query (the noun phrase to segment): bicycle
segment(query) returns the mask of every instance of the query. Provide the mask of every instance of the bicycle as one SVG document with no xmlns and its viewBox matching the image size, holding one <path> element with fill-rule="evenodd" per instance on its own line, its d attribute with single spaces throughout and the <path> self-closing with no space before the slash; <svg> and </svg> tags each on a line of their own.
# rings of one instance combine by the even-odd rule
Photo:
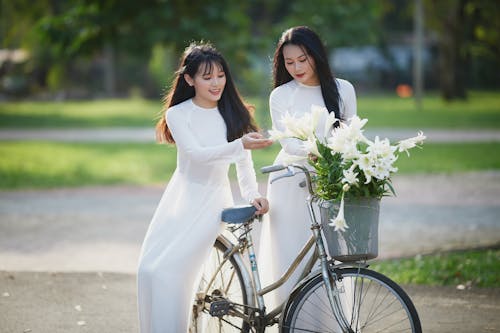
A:
<svg viewBox="0 0 500 333">
<path fill-rule="evenodd" d="M 299 165 L 282 166 L 276 165 L 260 169 L 265 174 L 285 169 L 289 171 L 271 181 L 304 173 L 306 181 L 300 184 L 307 187 L 309 191 L 307 202 L 310 218 L 312 234 L 288 269 L 279 280 L 262 289 L 251 235 L 252 225 L 256 219 L 254 206 L 248 206 L 225 209 L 222 214 L 222 218 L 235 241 L 231 242 L 228 236 L 220 234 L 216 241 L 209 260 L 206 265 L 194 302 L 191 317 L 191 332 L 264 332 L 267 327 L 278 324 L 281 332 L 406 332 L 421 333 L 421 326 L 417 311 L 410 298 L 401 287 L 384 275 L 368 269 L 368 263 L 361 261 L 335 264 L 334 260 L 328 258 L 322 238 L 322 228 L 317 220 L 313 206 L 319 199 L 314 192 L 310 174 L 307 168 Z M 286 301 L 278 307 L 267 312 L 263 296 L 282 285 L 290 276 L 314 245 L 314 252 L 307 262 L 301 274 L 301 278 Z M 313 270 L 318 259 L 320 268 Z"/>
</svg>

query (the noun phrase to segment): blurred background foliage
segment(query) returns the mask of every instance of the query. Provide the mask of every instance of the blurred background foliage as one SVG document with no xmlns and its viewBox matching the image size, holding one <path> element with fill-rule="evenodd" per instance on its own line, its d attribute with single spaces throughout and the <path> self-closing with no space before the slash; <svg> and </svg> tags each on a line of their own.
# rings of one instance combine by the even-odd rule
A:
<svg viewBox="0 0 500 333">
<path fill-rule="evenodd" d="M 155 117 L 161 109 L 160 100 L 175 71 L 180 54 L 191 41 L 212 41 L 225 55 L 237 84 L 244 96 L 256 106 L 258 123 L 265 129 L 271 126 L 266 104 L 271 88 L 271 64 L 275 46 L 282 32 L 291 26 L 307 25 L 318 32 L 327 45 L 335 75 L 352 81 L 358 96 L 358 114 L 369 119 L 368 128 L 445 129 L 499 130 L 500 126 L 500 0 L 219 0 L 210 2 L 195 0 L 0 0 L 0 132 L 12 129 L 55 129 L 127 127 L 153 127 Z M 73 142 L 21 140 L 0 141 L 0 190 L 119 184 L 147 185 L 165 183 L 175 168 L 175 147 L 134 142 Z M 374 267 L 402 283 L 457 284 L 498 287 L 499 250 L 444 255 L 437 257 L 427 256 L 377 263 Z M 397 162 L 401 174 L 475 172 L 500 170 L 499 142 L 427 142 L 422 150 L 415 150 L 410 158 L 403 157 Z M 416 6 L 423 4 L 424 37 L 423 42 L 424 81 L 423 114 L 412 100 Z M 271 164 L 279 149 L 278 144 L 253 154 L 256 169 Z M 260 182 L 266 180 L 258 173 Z"/>
<path fill-rule="evenodd" d="M 211 2 L 196 0 L 148 0 L 142 1 L 120 0 L 1 0 L 0 35 L 0 99 L 28 98 L 45 99 L 78 99 L 137 96 L 159 99 L 170 80 L 180 54 L 191 40 L 211 40 L 226 56 L 242 93 L 248 96 L 267 96 L 271 86 L 270 66 L 275 45 L 282 31 L 293 25 L 308 25 L 320 34 L 332 55 L 334 70 L 340 76 L 352 81 L 359 91 L 394 90 L 399 84 L 411 84 L 411 52 L 413 37 L 413 17 L 415 1 L 387 0 L 253 0 L 241 1 L 223 0 Z M 423 0 L 425 20 L 425 89 L 439 90 L 445 99 L 466 98 L 468 89 L 495 89 L 500 87 L 499 67 L 500 61 L 500 11 L 498 2 L 489 0 Z M 349 59 L 362 59 L 367 65 L 351 71 L 342 61 L 342 54 Z"/>
</svg>

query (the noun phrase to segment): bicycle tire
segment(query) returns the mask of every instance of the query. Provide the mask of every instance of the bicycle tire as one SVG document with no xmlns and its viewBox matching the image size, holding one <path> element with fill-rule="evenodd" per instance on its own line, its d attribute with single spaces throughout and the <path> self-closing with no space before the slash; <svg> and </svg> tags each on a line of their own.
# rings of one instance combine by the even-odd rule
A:
<svg viewBox="0 0 500 333">
<path fill-rule="evenodd" d="M 245 286 L 241 269 L 238 264 L 236 259 L 232 256 L 224 263 L 220 271 L 211 285 L 207 286 L 217 267 L 220 266 L 225 254 L 229 249 L 221 240 L 217 239 L 214 245 L 209 258 L 204 266 L 198 290 L 207 290 L 206 296 L 220 296 L 232 303 L 248 305 L 248 297 Z M 204 293 L 196 295 L 191 316 L 190 333 L 194 333 L 201 332 L 205 333 L 214 332 L 240 332 L 245 333 L 249 332 L 249 325 L 240 318 L 227 315 L 216 317 L 212 316 L 209 312 L 211 301 L 206 299 Z M 239 307 L 243 313 L 247 313 L 247 308 L 243 307 Z"/>
<path fill-rule="evenodd" d="M 343 268 L 335 271 L 340 279 L 334 280 L 341 294 L 342 309 L 345 313 L 352 332 L 404 332 L 421 333 L 421 326 L 417 311 L 410 298 L 402 288 L 389 278 L 377 272 L 367 269 L 359 268 Z M 342 332 L 330 306 L 327 296 L 322 275 L 318 273 L 302 286 L 287 306 L 281 325 L 281 332 Z"/>
</svg>

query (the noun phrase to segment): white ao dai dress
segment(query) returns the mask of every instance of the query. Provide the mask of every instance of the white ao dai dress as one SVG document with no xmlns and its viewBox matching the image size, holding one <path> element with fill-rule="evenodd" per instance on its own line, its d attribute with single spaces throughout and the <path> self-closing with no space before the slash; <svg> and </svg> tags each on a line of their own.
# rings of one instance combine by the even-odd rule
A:
<svg viewBox="0 0 500 333">
<path fill-rule="evenodd" d="M 250 201 L 261 196 L 257 190 L 257 184 L 250 151 L 244 149 L 240 138 L 228 143 L 226 137 L 226 125 L 217 108 L 207 109 L 196 106 L 191 99 L 170 108 L 167 113 L 167 122 L 177 146 L 177 167 L 161 199 L 152 219 L 141 250 L 138 272 L 138 300 L 140 333 L 187 333 L 188 319 L 194 297 L 195 286 L 203 263 L 207 258 L 221 226 L 221 210 L 234 205 L 228 175 L 228 170 L 231 163 L 236 163 L 236 169 L 242 197 Z"/>
<path fill-rule="evenodd" d="M 267 286 L 278 279 L 288 268 L 311 235 L 309 213 L 306 205 L 307 189 L 299 187 L 299 183 L 303 181 L 305 177 L 295 176 L 288 178 L 283 178 L 273 183 L 268 185 L 267 195 L 270 205 L 268 217 L 262 224 L 260 237 L 258 261 L 261 278 L 262 286 Z M 300 117 L 311 110 L 311 105 L 325 106 L 320 86 L 307 86 L 293 80 L 274 89 L 270 96 L 270 109 L 273 126 L 283 132 L 285 128 L 280 121 L 286 113 L 296 117 Z M 343 119 L 347 120 L 356 114 L 356 98 L 353 86 L 346 80 L 336 79 L 337 86 L 340 94 L 340 111 Z M 267 309 L 271 310 L 286 300 L 293 287 L 298 281 L 303 265 L 300 265 L 288 281 L 281 287 L 265 296 L 266 305 Z M 275 164 L 287 163 L 287 154 L 305 157 L 302 161 L 294 162 L 307 165 L 306 157 L 307 153 L 299 139 L 284 139 L 280 141 L 282 148 L 275 160 Z M 316 131 L 317 138 L 323 138 L 325 134 L 324 128 L 327 115 L 326 111 L 320 117 Z M 280 173 L 276 172 L 270 175 L 270 180 Z"/>
</svg>

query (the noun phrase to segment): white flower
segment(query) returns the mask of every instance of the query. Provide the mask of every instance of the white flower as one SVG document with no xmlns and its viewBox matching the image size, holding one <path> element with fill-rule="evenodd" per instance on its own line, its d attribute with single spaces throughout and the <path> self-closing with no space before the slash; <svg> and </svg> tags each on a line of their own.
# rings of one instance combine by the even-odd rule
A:
<svg viewBox="0 0 500 333">
<path fill-rule="evenodd" d="M 302 145 L 305 150 L 309 153 L 319 157 L 321 155 L 319 152 L 315 138 L 309 138 L 305 141 L 303 141 Z"/>
<path fill-rule="evenodd" d="M 337 121 L 339 121 L 340 120 L 335 117 L 335 113 L 333 112 L 330 113 L 329 112 L 326 118 L 323 137 L 328 137 L 330 132 L 331 132 L 333 124 Z"/>
<path fill-rule="evenodd" d="M 336 152 L 341 153 L 344 159 L 351 160 L 359 157 L 360 153 L 358 149 L 358 143 L 368 141 L 362 133 L 362 128 L 367 120 L 361 120 L 355 115 L 351 120 L 351 126 L 341 122 L 339 127 L 335 128 L 331 131 L 332 136 L 327 139 L 327 147 Z"/>
<path fill-rule="evenodd" d="M 374 172 L 373 168 L 370 168 L 363 170 L 363 172 L 365 176 L 366 180 L 364 184 L 367 184 L 371 182 L 372 178 L 373 177 L 375 176 L 375 172 Z"/>
<path fill-rule="evenodd" d="M 374 169 L 374 173 L 373 176 L 378 179 L 381 180 L 389 178 L 390 174 L 390 169 L 387 165 L 381 164 L 377 164 Z"/>
<path fill-rule="evenodd" d="M 280 120 L 280 130 L 274 128 L 269 132 L 272 139 L 279 140 L 286 138 L 292 138 L 300 140 L 303 148 L 310 156 L 315 155 L 320 163 L 311 163 L 316 170 L 326 170 L 327 176 L 318 176 L 318 186 L 325 186 L 324 199 L 338 199 L 342 194 L 341 207 L 336 218 L 331 220 L 330 225 L 334 226 L 336 231 L 345 231 L 347 225 L 344 217 L 343 194 L 349 191 L 355 195 L 365 195 L 379 197 L 385 195 L 390 188 L 390 175 L 398 170 L 394 164 L 401 152 L 405 152 L 409 155 L 408 150 L 423 142 L 425 137 L 421 131 L 416 137 L 403 140 L 394 145 L 387 138 L 381 139 L 377 135 L 373 141 L 369 140 L 363 135 L 364 127 L 368 120 L 355 116 L 344 122 L 340 122 L 338 127 L 332 128 L 334 123 L 339 120 L 335 118 L 335 113 L 330 113 L 323 107 L 312 105 L 310 110 L 297 118 L 288 113 Z M 308 157 L 287 155 L 284 159 L 284 163 L 304 162 Z M 323 156 L 319 153 L 318 144 L 322 145 L 321 150 L 326 146 L 333 157 Z M 331 176 L 338 174 L 329 172 L 330 169 L 335 172 L 339 167 L 343 174 L 340 179 L 330 180 Z M 323 133 L 317 127 L 319 120 L 324 121 Z M 334 181 L 332 189 L 328 188 L 330 181 Z"/>
<path fill-rule="evenodd" d="M 283 139 L 289 137 L 289 135 L 286 131 L 282 132 L 273 127 L 271 130 L 268 130 L 269 138 L 270 139 L 274 141 Z"/>
<path fill-rule="evenodd" d="M 354 160 L 354 163 L 357 164 L 362 171 L 368 170 L 372 168 L 375 162 L 374 161 L 374 157 L 372 154 L 368 153 L 364 154 L 360 154 L 357 159 Z"/>
<path fill-rule="evenodd" d="M 353 141 L 346 143 L 343 148 L 342 154 L 342 158 L 345 160 L 353 160 L 359 158 L 360 154 L 362 153 L 358 150 L 357 143 Z"/>
<path fill-rule="evenodd" d="M 333 151 L 342 154 L 344 158 L 351 159 L 359 155 L 357 148 L 358 138 L 352 136 L 353 134 L 345 124 L 341 123 L 340 126 L 332 130 L 332 136 L 327 139 L 327 147 Z"/>
<path fill-rule="evenodd" d="M 284 153 L 282 157 L 281 163 L 286 166 L 299 162 L 303 162 L 305 159 L 305 157 L 303 156 L 293 155 L 285 153 Z"/>
<path fill-rule="evenodd" d="M 358 117 L 360 116 L 355 115 L 354 116 L 349 119 L 348 118 L 349 125 L 352 129 L 356 129 L 356 130 L 360 131 L 368 121 L 368 119 L 362 119 Z"/>
<path fill-rule="evenodd" d="M 344 217 L 344 199 L 342 194 L 342 197 L 337 217 L 334 219 L 330 219 L 331 223 L 329 223 L 329 225 L 334 227 L 334 231 L 339 231 L 343 232 L 348 228 L 346 221 Z"/>
<path fill-rule="evenodd" d="M 372 153 L 375 155 L 384 156 L 382 157 L 392 156 L 394 152 L 398 148 L 395 146 L 391 146 L 389 141 L 387 138 L 382 140 L 380 140 L 378 136 L 376 136 L 374 141 L 368 141 L 368 144 L 367 151 Z"/>
<path fill-rule="evenodd" d="M 301 118 L 295 118 L 287 112 L 281 120 L 283 125 L 286 129 L 286 132 L 290 134 L 290 136 L 303 140 L 310 138 L 315 137 L 315 130 L 319 117 L 319 110 L 315 109 L 310 113 L 305 113 Z"/>
<path fill-rule="evenodd" d="M 426 136 L 424 136 L 422 131 L 418 132 L 418 133 L 416 137 L 409 138 L 405 140 L 400 141 L 397 146 L 399 152 L 406 152 L 409 157 L 409 153 L 408 150 L 415 147 L 419 144 L 423 143 L 423 142 L 426 138 Z"/>
<path fill-rule="evenodd" d="M 342 183 L 346 183 L 352 185 L 359 183 L 357 177 L 358 173 L 354 173 L 354 169 L 355 165 L 352 166 L 347 170 L 343 170 L 343 174 L 344 176 L 342 180 Z"/>
<path fill-rule="evenodd" d="M 337 152 L 342 153 L 347 150 L 347 146 L 349 143 L 347 136 L 347 132 L 342 130 L 341 128 L 337 128 L 332 131 L 332 137 L 328 138 L 327 141 L 327 147 L 331 149 L 333 152 Z"/>
<path fill-rule="evenodd" d="M 367 140 L 362 133 L 363 133 L 363 129 L 362 129 L 366 123 L 367 123 L 368 119 L 361 119 L 356 115 L 349 119 L 349 125 L 345 127 L 348 129 L 349 136 L 352 140 L 365 142 Z"/>
<path fill-rule="evenodd" d="M 315 129 L 317 125 L 322 114 L 328 114 L 328 112 L 326 108 L 321 106 L 316 105 L 312 105 L 310 111 L 311 109 L 311 126 L 312 124 Z"/>
</svg>

